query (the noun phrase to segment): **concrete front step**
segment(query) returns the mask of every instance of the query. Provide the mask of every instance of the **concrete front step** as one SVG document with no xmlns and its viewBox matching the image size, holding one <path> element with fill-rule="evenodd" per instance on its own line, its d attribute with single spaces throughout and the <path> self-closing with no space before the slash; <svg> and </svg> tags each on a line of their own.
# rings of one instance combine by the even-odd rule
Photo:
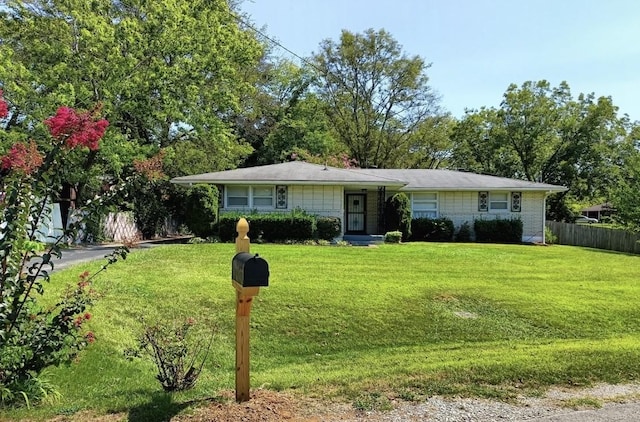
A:
<svg viewBox="0 0 640 422">
<path fill-rule="evenodd" d="M 344 235 L 343 240 L 357 246 L 364 246 L 372 244 L 380 244 L 384 243 L 384 235 Z"/>
</svg>

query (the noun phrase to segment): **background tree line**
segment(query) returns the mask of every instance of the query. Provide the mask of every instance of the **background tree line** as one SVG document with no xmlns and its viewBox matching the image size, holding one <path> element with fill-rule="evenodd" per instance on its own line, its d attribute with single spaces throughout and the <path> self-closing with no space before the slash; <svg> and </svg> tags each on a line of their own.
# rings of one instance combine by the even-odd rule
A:
<svg viewBox="0 0 640 422">
<path fill-rule="evenodd" d="M 80 204 L 94 196 L 104 185 L 129 178 L 130 200 L 120 207 L 135 210 L 140 225 L 150 224 L 148 236 L 158 227 L 153 224 L 168 215 L 181 219 L 185 192 L 167 182 L 170 177 L 299 159 L 333 163 L 356 163 L 360 167 L 450 168 L 563 185 L 570 189 L 549 199 L 549 218 L 568 219 L 582 206 L 608 201 L 614 205 L 621 223 L 640 229 L 639 126 L 620 113 L 610 98 L 584 94 L 572 95 L 567 82 L 554 87 L 545 81 L 528 81 L 508 87 L 499 106 L 468 111 L 458 120 L 441 108 L 438 93 L 428 82 L 429 63 L 422 57 L 408 55 L 388 31 L 371 29 L 359 34 L 344 30 L 336 40 L 321 40 L 317 53 L 298 64 L 272 56 L 273 45 L 251 26 L 250 18 L 242 14 L 235 0 L 91 0 L 9 0 L 0 12 L 0 86 L 10 107 L 0 142 L 1 154 L 15 141 L 42 130 L 40 122 L 61 104 L 86 109 L 98 102 L 111 125 L 99 151 L 79 156 L 75 165 L 59 169 L 67 186 Z"/>
</svg>

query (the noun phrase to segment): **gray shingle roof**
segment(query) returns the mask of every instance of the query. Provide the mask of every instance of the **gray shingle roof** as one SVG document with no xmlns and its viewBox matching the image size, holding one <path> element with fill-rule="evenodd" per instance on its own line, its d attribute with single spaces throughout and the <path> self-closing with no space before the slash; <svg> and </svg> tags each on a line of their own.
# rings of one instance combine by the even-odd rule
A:
<svg viewBox="0 0 640 422">
<path fill-rule="evenodd" d="M 508 189 L 512 190 L 563 191 L 567 189 L 561 186 L 493 176 L 468 172 L 438 169 L 362 169 L 356 171 L 379 176 L 401 180 L 407 183 L 401 190 L 405 191 L 426 190 L 448 191 L 471 190 L 493 190 Z"/>
<path fill-rule="evenodd" d="M 342 169 L 298 161 L 246 168 L 174 178 L 171 182 L 179 184 L 205 183 L 228 184 L 307 184 L 340 185 L 387 186 L 395 186 L 400 187 L 404 185 L 403 181 L 346 169 Z"/>
<path fill-rule="evenodd" d="M 285 163 L 179 177 L 172 179 L 172 183 L 183 184 L 208 183 L 223 184 L 301 184 L 378 186 L 395 187 L 405 191 L 428 190 L 438 191 L 483 190 L 497 190 L 548 191 L 557 192 L 567 190 L 561 186 L 459 171 L 432 169 L 343 169 L 297 161 Z"/>
</svg>

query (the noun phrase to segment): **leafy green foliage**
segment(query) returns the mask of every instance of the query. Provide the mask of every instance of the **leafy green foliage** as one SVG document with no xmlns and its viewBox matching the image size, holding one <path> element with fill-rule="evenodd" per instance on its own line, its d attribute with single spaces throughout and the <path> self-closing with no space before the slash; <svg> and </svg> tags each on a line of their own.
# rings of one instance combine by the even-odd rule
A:
<svg viewBox="0 0 640 422">
<path fill-rule="evenodd" d="M 165 204 L 162 200 L 163 194 L 163 184 L 151 182 L 141 182 L 132 184 L 130 192 L 134 208 L 134 217 L 136 225 L 142 234 L 143 239 L 153 239 L 159 234 L 169 214 L 169 212 Z"/>
<path fill-rule="evenodd" d="M 70 362 L 84 348 L 95 339 L 93 332 L 84 332 L 83 325 L 92 315 L 86 310 L 92 305 L 95 294 L 91 286 L 92 276 L 87 272 L 81 274 L 79 283 L 66 289 L 58 301 L 41 302 L 45 286 L 50 280 L 50 271 L 54 269 L 53 258 L 62 256 L 62 241 L 75 238 L 79 226 L 70 224 L 60 236 L 47 238 L 48 247 L 38 241 L 42 224 L 49 223 L 51 212 L 50 200 L 60 195 L 61 179 L 59 168 L 69 164 L 73 151 L 87 153 L 86 147 L 96 149 L 108 122 L 96 119 L 88 113 L 78 113 L 74 110 L 60 108 L 54 117 L 47 120 L 51 133 L 49 151 L 41 153 L 33 141 L 27 147 L 17 142 L 1 159 L 3 175 L 2 184 L 4 196 L 0 202 L 0 305 L 0 400 L 4 406 L 24 403 L 29 407 L 31 402 L 57 396 L 39 375 L 48 367 Z M 109 195 L 105 195 L 77 212 L 79 216 L 90 215 L 104 204 Z M 126 257 L 127 249 L 115 249 L 109 260 L 109 264 Z"/>
<path fill-rule="evenodd" d="M 217 231 L 219 236 L 222 241 L 227 242 L 234 240 L 237 236 L 236 227 L 239 217 L 244 217 L 248 220 L 250 227 L 249 236 L 253 242 L 281 242 L 287 240 L 295 240 L 300 241 L 313 239 L 315 220 L 314 216 L 303 213 L 295 213 L 275 213 L 265 214 L 255 213 L 247 215 L 236 213 L 223 214 L 219 217 L 217 225 Z"/>
<path fill-rule="evenodd" d="M 185 223 L 191 232 L 196 236 L 203 238 L 211 237 L 215 234 L 214 225 L 218 216 L 218 188 L 209 184 L 200 184 L 191 187 L 187 193 L 185 206 L 186 212 L 185 219 Z"/>
<path fill-rule="evenodd" d="M 410 201 L 408 197 L 405 193 L 399 192 L 388 198 L 385 204 L 385 222 L 387 231 L 401 231 L 403 234 L 403 240 L 408 240 L 411 235 L 411 212 Z"/>
<path fill-rule="evenodd" d="M 474 230 L 477 243 L 478 242 L 505 243 L 522 243 L 523 223 L 519 218 L 503 219 L 499 219 L 489 220 L 478 219 L 474 220 Z"/>
<path fill-rule="evenodd" d="M 338 43 L 328 39 L 320 43 L 319 51 L 313 58 L 316 68 L 320 69 L 322 77 L 318 84 L 318 91 L 327 105 L 326 112 L 339 140 L 346 146 L 351 157 L 362 167 L 394 168 L 403 163 L 419 138 L 413 136 L 418 126 L 437 112 L 437 97 L 429 87 L 426 72 L 429 66 L 420 56 L 408 57 L 394 38 L 384 30 L 376 31 L 370 29 L 358 35 L 343 29 Z"/>
<path fill-rule="evenodd" d="M 454 147 L 451 137 L 457 122 L 450 114 L 439 114 L 438 115 L 425 117 L 417 126 L 409 138 L 409 146 L 408 153 L 401 157 L 396 165 L 400 168 L 428 168 L 432 169 L 441 168 L 447 168 L 450 164 L 450 160 L 451 152 Z"/>
<path fill-rule="evenodd" d="M 411 241 L 450 241 L 453 239 L 454 227 L 452 220 L 443 217 L 435 219 L 423 218 L 412 219 L 411 224 L 411 235 L 409 239 Z"/>
<path fill-rule="evenodd" d="M 13 142 L 28 137 L 33 128 L 42 133 L 41 121 L 59 105 L 82 108 L 99 102 L 111 125 L 101 149 L 88 154 L 74 154 L 72 165 L 59 168 L 63 181 L 76 189 L 79 206 L 99 193 L 102 184 L 124 179 L 132 173 L 132 161 L 155 154 L 158 148 L 166 149 L 166 158 L 172 165 L 165 170 L 170 177 L 234 167 L 252 150 L 233 131 L 230 116 L 240 109 L 242 99 L 253 94 L 255 88 L 246 75 L 257 63 L 264 51 L 254 32 L 241 25 L 236 18 L 235 3 L 224 0 L 165 0 L 157 2 L 96 0 L 30 1 L 8 0 L 0 12 L 0 82 L 10 106 L 10 115 L 4 121 L 7 136 L 0 136 L 0 151 L 6 151 Z"/>
<path fill-rule="evenodd" d="M 235 117 L 235 126 L 239 136 L 250 144 L 254 151 L 244 162 L 244 166 L 278 163 L 290 158 L 291 154 L 301 150 L 313 156 L 321 156 L 340 152 L 331 130 L 330 124 L 325 113 L 326 103 L 310 89 L 314 78 L 313 73 L 309 68 L 302 68 L 286 60 L 278 60 L 271 63 L 263 60 L 254 72 L 258 89 L 255 95 L 248 97 L 242 104 L 243 108 Z"/>
<path fill-rule="evenodd" d="M 8 387 L 0 384 L 0 408 L 7 407 L 19 407 L 23 405 L 30 409 L 32 403 L 56 403 L 61 397 L 61 395 L 55 386 L 50 383 L 42 376 L 37 377 L 30 375 L 29 377 L 17 381 L 13 383 Z"/>
<path fill-rule="evenodd" d="M 459 168 L 506 177 L 566 186 L 570 189 L 568 194 L 559 194 L 549 199 L 548 217 L 561 220 L 570 218 L 564 196 L 570 195 L 580 200 L 603 196 L 617 171 L 615 161 L 618 141 L 630 131 L 632 126 L 626 117 L 619 118 L 615 107 L 610 98 L 581 94 L 574 100 L 567 84 L 563 82 L 555 89 L 546 81 L 533 82 L 529 81 L 520 86 L 510 85 L 504 95 L 500 108 L 485 108 L 469 111 L 456 127 L 452 135 L 455 146 L 452 155 L 452 164 Z"/>
<path fill-rule="evenodd" d="M 455 234 L 454 239 L 457 242 L 467 242 L 471 241 L 472 236 L 471 229 L 469 223 L 465 221 L 466 222 L 462 223 Z"/>
<path fill-rule="evenodd" d="M 384 239 L 385 243 L 400 243 L 402 239 L 402 232 L 398 231 L 392 231 L 385 233 Z"/>
<path fill-rule="evenodd" d="M 336 217 L 328 217 L 318 216 L 316 219 L 316 237 L 321 240 L 330 241 L 339 236 L 341 232 L 341 220 Z"/>
<path fill-rule="evenodd" d="M 250 225 L 249 237 L 255 242 L 307 241 L 315 239 L 331 241 L 341 233 L 341 222 L 339 218 L 333 217 L 314 216 L 303 212 L 294 211 L 290 213 L 253 213 L 249 214 L 235 213 L 227 213 L 220 215 L 218 221 L 215 225 L 215 234 L 224 242 L 234 241 L 237 235 L 236 226 L 239 218 L 244 217 L 249 221 Z"/>
<path fill-rule="evenodd" d="M 545 243 L 548 244 L 554 244 L 557 242 L 558 238 L 548 226 L 545 226 Z"/>
<path fill-rule="evenodd" d="M 629 229 L 636 231 L 640 231 L 640 198 L 638 194 L 640 191 L 640 127 L 637 127 L 635 131 L 630 135 L 628 140 L 622 145 L 618 170 L 619 172 L 616 183 L 610 189 L 611 200 L 615 212 L 612 217 L 615 222 Z"/>
</svg>

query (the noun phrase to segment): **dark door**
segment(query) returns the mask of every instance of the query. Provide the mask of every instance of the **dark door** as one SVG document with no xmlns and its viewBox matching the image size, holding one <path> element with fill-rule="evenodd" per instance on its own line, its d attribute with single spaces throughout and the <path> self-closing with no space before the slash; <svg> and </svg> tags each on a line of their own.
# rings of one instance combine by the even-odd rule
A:
<svg viewBox="0 0 640 422">
<path fill-rule="evenodd" d="M 365 233 L 366 221 L 365 222 L 366 216 L 366 194 L 346 194 L 346 232 L 353 233 Z"/>
</svg>

